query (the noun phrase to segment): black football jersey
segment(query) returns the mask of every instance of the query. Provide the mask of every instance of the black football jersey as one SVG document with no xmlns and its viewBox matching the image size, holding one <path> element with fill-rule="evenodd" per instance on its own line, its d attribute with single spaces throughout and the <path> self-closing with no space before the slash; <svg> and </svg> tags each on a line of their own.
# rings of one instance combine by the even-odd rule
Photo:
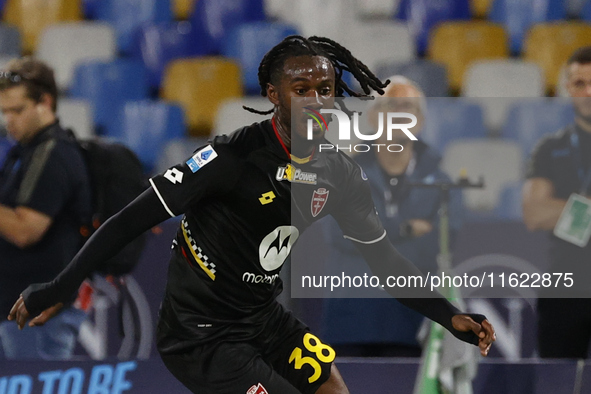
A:
<svg viewBox="0 0 591 394">
<path fill-rule="evenodd" d="M 315 221 L 330 214 L 337 220 L 345 236 L 359 242 L 373 242 L 385 237 L 385 232 L 377 216 L 365 174 L 357 164 L 341 152 L 331 151 L 316 152 L 306 159 L 290 157 L 270 119 L 238 130 L 230 135 L 216 137 L 210 144 L 196 150 L 192 157 L 150 180 L 152 186 L 170 216 L 184 215 L 173 247 L 178 257 L 171 260 L 166 293 L 161 316 L 168 328 L 197 339 L 212 338 L 240 322 L 264 321 L 265 314 L 274 306 L 276 296 L 283 290 L 279 273 L 299 235 Z"/>
</svg>

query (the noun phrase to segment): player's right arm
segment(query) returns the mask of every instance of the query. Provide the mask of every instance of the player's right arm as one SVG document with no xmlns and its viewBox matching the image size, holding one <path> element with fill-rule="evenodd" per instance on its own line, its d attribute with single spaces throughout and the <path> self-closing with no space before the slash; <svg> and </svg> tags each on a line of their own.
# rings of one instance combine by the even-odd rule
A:
<svg viewBox="0 0 591 394">
<path fill-rule="evenodd" d="M 147 230 L 170 217 L 161 203 L 154 189 L 150 188 L 143 193 L 126 207 L 108 220 L 98 229 L 63 271 L 51 282 L 31 285 L 25 289 L 10 311 L 8 320 L 16 320 L 20 329 L 24 326 L 30 316 L 36 316 L 28 325 L 42 325 L 60 310 L 62 306 L 73 298 L 83 280 L 94 271 L 105 261 L 116 254 L 128 243 Z"/>
<path fill-rule="evenodd" d="M 240 175 L 240 168 L 233 155 L 224 148 L 214 148 L 209 145 L 197 151 L 187 162 L 172 167 L 163 174 L 156 176 L 150 180 L 151 187 L 117 214 L 105 222 L 93 235 L 63 271 L 51 282 L 31 285 L 24 291 L 11 310 L 8 319 L 16 321 L 21 328 L 31 316 L 36 316 L 28 325 L 41 325 L 56 313 L 59 307 L 72 299 L 84 279 L 94 271 L 100 268 L 101 264 L 116 254 L 126 245 L 147 230 L 167 219 L 182 214 L 191 205 L 203 199 L 222 195 L 230 190 Z"/>
</svg>

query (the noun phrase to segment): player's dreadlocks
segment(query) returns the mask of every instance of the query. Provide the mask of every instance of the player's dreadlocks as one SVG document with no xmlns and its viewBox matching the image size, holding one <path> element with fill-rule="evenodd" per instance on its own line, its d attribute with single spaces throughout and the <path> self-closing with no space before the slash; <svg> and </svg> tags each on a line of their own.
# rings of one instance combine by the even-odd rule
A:
<svg viewBox="0 0 591 394">
<path fill-rule="evenodd" d="M 336 81 L 336 97 L 342 97 L 345 92 L 354 97 L 360 97 L 369 95 L 372 89 L 381 94 L 385 93 L 382 89 L 387 86 L 390 81 L 381 82 L 369 69 L 366 65 L 354 57 L 348 49 L 328 38 L 313 36 L 308 39 L 298 35 L 293 35 L 286 38 L 274 47 L 263 57 L 258 70 L 258 77 L 262 97 L 267 95 L 267 83 L 276 83 L 282 73 L 285 60 L 292 57 L 305 55 L 326 57 L 334 66 Z M 341 79 L 344 71 L 350 72 L 360 84 L 365 94 L 355 92 Z M 251 112 L 263 115 L 272 113 L 273 109 L 266 111 L 261 111 L 245 106 L 243 108 Z"/>
</svg>

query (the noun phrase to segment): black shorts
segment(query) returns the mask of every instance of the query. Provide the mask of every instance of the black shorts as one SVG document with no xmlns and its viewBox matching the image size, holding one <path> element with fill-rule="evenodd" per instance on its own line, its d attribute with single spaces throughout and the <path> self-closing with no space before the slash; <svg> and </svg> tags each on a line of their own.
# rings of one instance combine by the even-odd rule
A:
<svg viewBox="0 0 591 394">
<path fill-rule="evenodd" d="M 308 328 L 290 313 L 282 308 L 278 308 L 258 335 L 250 341 L 233 341 L 232 335 L 225 335 L 222 339 L 196 346 L 182 353 L 170 354 L 161 354 L 164 364 L 175 377 L 194 393 L 205 394 L 295 394 L 299 393 L 312 394 L 329 378 L 331 366 L 335 356 L 334 350 L 329 346 L 322 343 L 317 337 L 310 333 Z"/>
</svg>

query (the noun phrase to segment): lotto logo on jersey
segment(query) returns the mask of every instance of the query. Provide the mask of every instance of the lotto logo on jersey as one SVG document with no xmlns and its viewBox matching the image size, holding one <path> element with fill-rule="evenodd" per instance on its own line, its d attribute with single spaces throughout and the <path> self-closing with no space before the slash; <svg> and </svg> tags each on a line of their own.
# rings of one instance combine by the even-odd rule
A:
<svg viewBox="0 0 591 394">
<path fill-rule="evenodd" d="M 258 385 L 253 385 L 247 392 L 246 394 L 268 394 L 267 390 L 263 387 L 261 383 L 256 384 Z"/>
<path fill-rule="evenodd" d="M 281 181 L 286 180 L 293 183 L 313 184 L 314 186 L 317 182 L 317 174 L 313 173 L 305 172 L 297 168 L 291 164 L 287 164 L 287 167 L 278 167 L 276 175 L 276 180 Z"/>
<path fill-rule="evenodd" d="M 208 146 L 200 150 L 193 155 L 186 163 L 192 172 L 194 173 L 207 164 L 212 161 L 218 156 L 217 153 L 210 144 Z"/>
</svg>

